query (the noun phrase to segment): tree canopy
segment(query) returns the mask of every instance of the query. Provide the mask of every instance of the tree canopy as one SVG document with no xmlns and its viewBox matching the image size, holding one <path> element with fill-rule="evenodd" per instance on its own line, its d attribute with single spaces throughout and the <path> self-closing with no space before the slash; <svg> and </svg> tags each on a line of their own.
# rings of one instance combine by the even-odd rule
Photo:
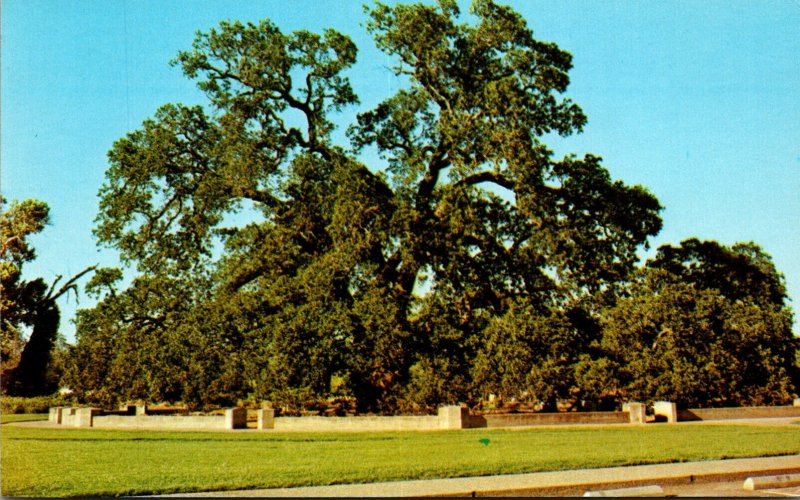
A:
<svg viewBox="0 0 800 500">
<path fill-rule="evenodd" d="M 539 386 L 548 402 L 574 393 L 572 379 L 561 380 L 601 338 L 592 298 L 625 283 L 637 263 L 637 252 L 661 229 L 660 203 L 647 189 L 614 180 L 597 155 L 556 157 L 543 141 L 548 134 L 568 135 L 582 131 L 587 117 L 566 95 L 572 56 L 554 44 L 537 40 L 523 18 L 511 9 L 487 0 L 472 3 L 473 22 L 463 23 L 456 1 L 441 0 L 435 5 L 375 5 L 367 10 L 367 27 L 377 46 L 395 61 L 394 71 L 406 85 L 372 109 L 363 111 L 347 129 L 350 144 L 333 143 L 338 111 L 360 103 L 346 75 L 356 62 L 357 49 L 349 37 L 336 31 L 284 33 L 269 20 L 254 23 L 225 22 L 196 38 L 192 47 L 172 61 L 205 92 L 207 106 L 164 105 L 138 129 L 113 143 L 95 233 L 100 243 L 117 249 L 137 275 L 130 286 L 119 290 L 117 270 L 98 272 L 89 289 L 101 299 L 96 308 L 80 311 L 71 386 L 98 399 L 178 399 L 201 405 L 247 397 L 281 402 L 303 397 L 354 397 L 360 411 L 425 410 L 442 403 L 477 400 L 489 388 L 522 390 L 533 363 L 550 362 Z M 492 363 L 508 356 L 499 344 L 518 332 L 528 349 L 505 378 L 492 373 Z M 364 148 L 375 148 L 388 167 L 365 163 Z"/>
<path fill-rule="evenodd" d="M 800 345 L 792 333 L 792 314 L 786 303 L 783 280 L 766 254 L 755 244 L 738 244 L 728 248 L 715 242 L 688 239 L 676 247 L 664 245 L 631 282 L 627 293 L 606 313 L 602 347 L 612 361 L 620 390 L 633 397 L 647 400 L 668 399 L 686 406 L 732 406 L 785 403 L 792 398 L 795 355 Z"/>
</svg>

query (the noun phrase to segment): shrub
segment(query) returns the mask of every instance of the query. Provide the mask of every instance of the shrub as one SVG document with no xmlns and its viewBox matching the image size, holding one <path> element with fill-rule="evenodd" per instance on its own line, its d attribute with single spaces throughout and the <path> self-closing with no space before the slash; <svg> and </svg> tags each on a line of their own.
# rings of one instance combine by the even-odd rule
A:
<svg viewBox="0 0 800 500">
<path fill-rule="evenodd" d="M 0 412 L 4 414 L 24 414 L 47 413 L 50 406 L 64 406 L 72 404 L 71 398 L 55 394 L 57 395 L 32 397 L 16 397 L 4 395 L 0 396 Z"/>
</svg>

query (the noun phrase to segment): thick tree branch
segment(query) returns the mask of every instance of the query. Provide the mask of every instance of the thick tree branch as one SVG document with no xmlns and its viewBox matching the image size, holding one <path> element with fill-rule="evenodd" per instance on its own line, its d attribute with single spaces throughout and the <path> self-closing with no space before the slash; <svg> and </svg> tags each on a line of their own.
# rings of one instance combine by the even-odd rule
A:
<svg viewBox="0 0 800 500">
<path fill-rule="evenodd" d="M 231 187 L 232 192 L 236 195 L 265 205 L 271 208 L 277 208 L 284 205 L 283 201 L 269 193 L 265 191 L 255 189 L 242 186 Z"/>
<path fill-rule="evenodd" d="M 64 294 L 71 290 L 75 292 L 76 286 L 76 281 L 86 274 L 96 269 L 98 265 L 96 264 L 86 268 L 68 280 L 58 291 L 54 293 L 55 287 L 62 276 L 57 276 L 50 288 L 50 289 L 45 297 L 44 301 L 54 301 Z"/>
<path fill-rule="evenodd" d="M 438 182 L 441 171 L 448 167 L 450 164 L 447 151 L 441 146 L 429 163 L 428 169 L 425 176 L 419 183 L 417 193 L 417 207 L 422 209 L 422 205 L 427 204 L 434 189 Z"/>
<path fill-rule="evenodd" d="M 485 182 L 489 182 L 513 191 L 515 187 L 515 183 L 510 179 L 497 172 L 492 172 L 486 171 L 470 175 L 454 183 L 456 187 L 467 186 L 471 186 Z"/>
</svg>

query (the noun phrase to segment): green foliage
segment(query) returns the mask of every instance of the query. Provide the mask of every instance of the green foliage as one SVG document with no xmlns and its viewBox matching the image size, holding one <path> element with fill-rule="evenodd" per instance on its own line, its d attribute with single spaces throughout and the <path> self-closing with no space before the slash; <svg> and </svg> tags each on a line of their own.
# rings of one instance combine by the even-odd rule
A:
<svg viewBox="0 0 800 500">
<path fill-rule="evenodd" d="M 35 259 L 35 251 L 29 244 L 28 237 L 42 231 L 49 222 L 49 208 L 46 203 L 38 200 L 30 199 L 20 202 L 14 201 L 2 214 L 0 218 L 0 239 L 2 246 L 0 253 L 5 262 L 12 261 L 18 268 L 24 263 Z M 8 201 L 4 198 L 0 198 L 0 207 L 4 206 Z"/>
<path fill-rule="evenodd" d="M 792 316 L 781 297 L 777 303 L 766 300 L 760 292 L 766 284 L 759 279 L 753 287 L 735 289 L 735 300 L 700 280 L 688 284 L 686 275 L 679 276 L 655 266 L 643 270 L 630 287 L 627 295 L 606 313 L 602 349 L 610 357 L 605 366 L 620 382 L 619 390 L 629 398 L 647 401 L 664 399 L 676 402 L 685 407 L 785 404 L 791 400 L 793 391 L 794 354 L 798 343 L 791 331 Z M 735 270 L 713 261 L 717 269 L 712 278 L 718 280 Z"/>
<path fill-rule="evenodd" d="M 0 413 L 7 414 L 39 414 L 48 413 L 49 408 L 55 406 L 68 406 L 74 400 L 69 396 L 55 395 L 31 397 L 20 397 L 4 395 L 0 397 Z"/>
<path fill-rule="evenodd" d="M 35 249 L 29 244 L 29 236 L 41 232 L 49 221 L 49 207 L 41 201 L 29 199 L 22 202 L 12 202 L 6 209 L 6 199 L 0 197 L 0 270 L 0 333 L 2 333 L 0 358 L 2 362 L 2 376 L 4 388 L 8 382 L 8 378 L 19 362 L 25 343 L 23 336 L 24 329 L 32 326 L 36 316 L 36 307 L 46 293 L 47 288 L 42 279 L 27 281 L 22 280 L 22 271 L 25 263 L 35 259 Z"/>
<path fill-rule="evenodd" d="M 478 385 L 487 393 L 529 400 L 542 409 L 556 411 L 560 401 L 577 403 L 580 390 L 577 380 L 577 370 L 598 334 L 598 329 L 582 311 L 575 309 L 567 313 L 559 311 L 537 309 L 527 303 L 512 308 L 502 317 L 495 319 L 486 330 L 486 339 L 474 363 L 473 374 Z"/>
<path fill-rule="evenodd" d="M 783 275 L 777 272 L 771 259 L 759 246 L 753 243 L 738 243 L 728 248 L 713 241 L 700 241 L 694 238 L 683 241 L 678 248 L 667 244 L 659 248 L 656 257 L 648 263 L 648 267 L 666 270 L 678 277 L 684 282 L 692 284 L 701 289 L 712 289 L 731 300 L 749 300 L 761 305 L 783 306 L 787 298 Z"/>
<path fill-rule="evenodd" d="M 207 310 L 191 307 L 195 301 L 199 302 L 203 299 L 195 295 L 202 286 L 200 282 L 189 283 L 175 279 L 144 276 L 136 279 L 131 287 L 118 294 L 113 282 L 103 282 L 102 286 L 108 289 L 108 294 L 94 309 L 79 310 L 76 320 L 78 343 L 72 346 L 64 381 L 81 399 L 109 405 L 120 401 L 184 401 L 193 406 L 211 406 L 237 400 L 238 391 L 231 391 L 230 386 L 240 386 L 237 355 L 241 342 L 232 331 L 219 324 L 226 318 L 206 314 Z M 117 275 L 115 270 L 101 270 L 88 285 L 93 291 L 104 277 Z"/>
</svg>

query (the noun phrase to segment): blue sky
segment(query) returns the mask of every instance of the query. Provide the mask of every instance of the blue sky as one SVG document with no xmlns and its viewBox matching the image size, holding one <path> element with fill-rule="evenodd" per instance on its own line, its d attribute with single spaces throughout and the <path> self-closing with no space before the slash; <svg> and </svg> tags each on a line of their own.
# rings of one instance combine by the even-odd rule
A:
<svg viewBox="0 0 800 500">
<path fill-rule="evenodd" d="M 601 156 L 614 178 L 648 187 L 663 203 L 664 228 L 651 244 L 676 243 L 690 237 L 716 240 L 724 244 L 753 240 L 767 250 L 786 279 L 795 311 L 800 296 L 800 0 L 646 1 L 508 0 L 525 17 L 538 38 L 556 43 L 575 57 L 568 95 L 583 107 L 590 120 L 583 134 L 549 143 L 560 154 L 589 152 Z M 115 252 L 97 249 L 91 233 L 108 152 L 114 140 L 135 129 L 164 102 L 201 103 L 202 95 L 168 61 L 190 45 L 197 30 L 206 31 L 224 19 L 253 21 L 271 17 L 283 30 L 335 28 L 351 36 L 359 47 L 359 62 L 349 75 L 363 105 L 341 115 L 344 129 L 356 112 L 366 110 L 399 88 L 387 67 L 392 63 L 375 49 L 364 28 L 363 0 L 297 0 L 292 2 L 265 0 L 3 0 L 2 9 L 0 188 L 8 199 L 39 198 L 51 204 L 52 225 L 34 239 L 39 258 L 24 269 L 27 277 L 71 276 L 91 264 L 115 265 Z M 72 340 L 75 299 L 62 300 L 62 331 Z M 79 307 L 92 305 L 84 295 Z"/>
</svg>

